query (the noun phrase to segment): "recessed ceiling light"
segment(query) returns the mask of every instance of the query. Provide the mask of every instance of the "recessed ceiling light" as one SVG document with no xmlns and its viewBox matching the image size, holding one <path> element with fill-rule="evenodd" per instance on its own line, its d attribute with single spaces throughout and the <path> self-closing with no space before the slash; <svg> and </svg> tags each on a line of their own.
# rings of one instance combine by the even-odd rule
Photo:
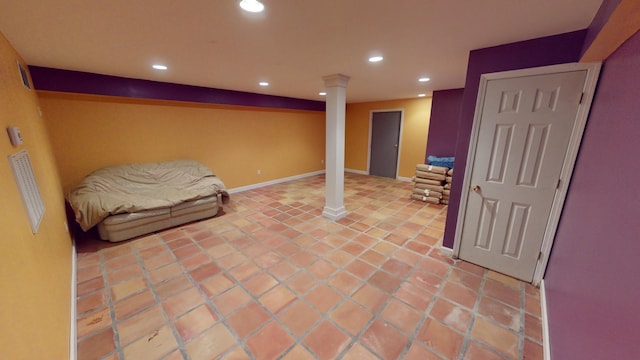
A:
<svg viewBox="0 0 640 360">
<path fill-rule="evenodd" d="M 157 70 L 167 70 L 168 68 L 167 66 L 159 64 L 155 64 L 151 66 L 153 67 L 152 68 L 156 69 Z"/>
<path fill-rule="evenodd" d="M 370 63 L 371 62 L 379 62 L 383 60 L 383 57 L 381 56 L 373 56 L 368 59 Z"/>
<path fill-rule="evenodd" d="M 259 85 L 263 87 L 269 86 L 269 83 L 264 81 L 260 82 L 259 81 Z"/>
<path fill-rule="evenodd" d="M 240 2 L 240 7 L 244 10 L 250 12 L 256 13 L 261 12 L 264 10 L 264 5 L 260 2 L 256 0 L 243 0 L 241 1 Z"/>
<path fill-rule="evenodd" d="M 430 81 L 430 78 L 426 77 L 421 77 L 423 78 L 419 78 L 418 81 L 421 82 L 426 82 Z"/>
<path fill-rule="evenodd" d="M 321 96 L 325 96 L 328 94 L 325 92 L 319 92 L 319 95 Z"/>
<path fill-rule="evenodd" d="M 423 93 L 421 93 L 417 95 L 419 96 L 417 97 L 424 97 L 427 95 Z"/>
</svg>

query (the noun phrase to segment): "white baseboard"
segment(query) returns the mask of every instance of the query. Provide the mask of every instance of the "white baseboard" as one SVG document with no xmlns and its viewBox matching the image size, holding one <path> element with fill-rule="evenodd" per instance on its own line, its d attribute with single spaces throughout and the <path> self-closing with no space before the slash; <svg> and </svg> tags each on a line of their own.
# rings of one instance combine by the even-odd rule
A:
<svg viewBox="0 0 640 360">
<path fill-rule="evenodd" d="M 543 358 L 546 360 L 551 360 L 550 347 L 549 326 L 548 317 L 548 313 L 546 297 L 546 293 L 544 279 L 542 279 L 540 283 L 540 298 L 542 322 L 543 351 Z"/>
<path fill-rule="evenodd" d="M 231 194 L 255 189 L 267 186 L 299 179 L 326 173 L 325 169 L 319 171 L 302 174 L 284 178 L 277 179 L 265 182 L 258 183 L 240 187 L 228 189 L 227 191 Z M 368 172 L 360 170 L 345 168 L 344 171 L 346 172 L 363 175 L 369 175 Z M 397 180 L 406 182 L 410 182 L 413 180 L 411 178 L 403 177 L 397 177 Z"/>
<path fill-rule="evenodd" d="M 346 172 L 358 174 L 363 175 L 369 175 L 369 173 L 365 171 L 353 169 L 347 168 L 345 168 L 344 171 Z"/>
<path fill-rule="evenodd" d="M 354 169 L 346 168 L 345 167 L 344 171 L 350 173 L 358 174 L 363 175 L 368 175 L 370 174 L 366 171 Z M 411 182 L 412 180 L 412 178 L 407 177 L 397 176 L 396 179 L 397 180 L 405 182 Z"/>
<path fill-rule="evenodd" d="M 301 179 L 312 176 L 323 174 L 325 173 L 325 170 L 321 170 L 313 172 L 297 175 L 289 177 L 277 179 L 269 181 L 258 183 L 240 187 L 230 189 L 226 190 L 231 194 L 259 188 L 280 183 Z"/>
<path fill-rule="evenodd" d="M 340 206 L 339 208 L 331 208 L 327 206 L 325 206 L 322 213 L 323 217 L 330 219 L 330 220 L 335 221 L 339 220 L 343 218 L 347 215 L 347 212 L 344 206 Z"/>
<path fill-rule="evenodd" d="M 440 249 L 440 254 L 443 256 L 450 257 L 448 258 L 453 258 L 453 249 L 448 248 L 443 246 L 441 246 Z"/>
<path fill-rule="evenodd" d="M 76 291 L 77 271 L 77 258 L 76 253 L 75 240 L 73 236 L 71 236 L 72 246 L 71 248 L 72 254 L 71 253 L 72 259 L 71 289 L 70 322 L 70 333 L 69 346 L 70 360 L 77 360 L 77 324 L 76 315 L 77 307 L 76 309 L 77 295 Z"/>
</svg>

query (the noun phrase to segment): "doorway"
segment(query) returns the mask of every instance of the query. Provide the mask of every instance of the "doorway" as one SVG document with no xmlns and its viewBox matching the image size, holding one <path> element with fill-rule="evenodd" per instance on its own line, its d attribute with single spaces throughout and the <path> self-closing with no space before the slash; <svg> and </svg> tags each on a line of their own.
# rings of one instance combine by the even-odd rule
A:
<svg viewBox="0 0 640 360">
<path fill-rule="evenodd" d="M 372 175 L 396 179 L 398 168 L 398 158 L 399 154 L 402 114 L 402 110 L 386 110 L 384 111 L 373 111 L 371 114 L 370 154 L 369 159 L 369 174 Z"/>
<path fill-rule="evenodd" d="M 454 256 L 525 281 L 537 284 L 542 278 L 577 154 L 600 68 L 600 64 L 569 64 L 549 67 L 482 75 L 468 156 L 454 247 Z"/>
</svg>

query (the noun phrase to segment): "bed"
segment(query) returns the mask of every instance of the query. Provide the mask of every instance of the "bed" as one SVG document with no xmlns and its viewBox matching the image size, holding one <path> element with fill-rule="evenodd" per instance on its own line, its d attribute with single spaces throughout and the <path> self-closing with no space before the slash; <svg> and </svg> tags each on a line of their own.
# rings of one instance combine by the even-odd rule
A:
<svg viewBox="0 0 640 360">
<path fill-rule="evenodd" d="M 155 163 L 139 163 L 111 166 L 97 170 L 87 176 L 67 194 L 67 200 L 73 211 L 76 221 L 84 232 L 96 226 L 101 239 L 112 242 L 121 241 L 156 231 L 202 219 L 215 216 L 229 196 L 224 184 L 210 169 L 197 161 L 186 159 Z"/>
</svg>

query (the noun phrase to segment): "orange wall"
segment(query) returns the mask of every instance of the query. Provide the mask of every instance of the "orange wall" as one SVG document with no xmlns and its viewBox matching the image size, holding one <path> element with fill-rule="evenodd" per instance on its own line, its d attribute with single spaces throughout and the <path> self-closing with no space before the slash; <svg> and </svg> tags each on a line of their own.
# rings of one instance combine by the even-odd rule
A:
<svg viewBox="0 0 640 360">
<path fill-rule="evenodd" d="M 26 69 L 25 64 L 4 36 L 0 34 L 0 170 L 0 283 L 2 287 L 0 294 L 0 321 L 3 330 L 0 339 L 0 359 L 40 359 L 44 356 L 51 359 L 69 358 L 72 258 L 71 241 L 65 226 L 66 219 L 60 182 L 43 120 L 38 113 L 39 105 L 35 92 L 23 87 L 16 62 L 21 62 Z M 46 210 L 37 234 L 33 234 L 16 184 L 7 157 L 23 149 L 28 151 Z M 5 131 L 7 126 L 18 126 L 21 130 L 25 143 L 16 147 L 12 146 Z"/>
<path fill-rule="evenodd" d="M 427 136 L 431 111 L 431 98 L 414 99 L 396 100 L 348 104 L 346 109 L 345 142 L 345 168 L 368 172 L 367 166 L 369 141 L 369 131 L 371 111 L 388 110 L 403 110 L 401 142 L 400 147 L 398 177 L 412 177 L 415 173 L 415 164 L 424 163 L 426 150 Z"/>
<path fill-rule="evenodd" d="M 60 93 L 40 91 L 39 95 L 61 177 L 64 190 L 68 191 L 90 172 L 101 167 L 121 163 L 162 161 L 180 158 L 190 158 L 200 161 L 211 168 L 224 181 L 227 188 L 234 188 L 307 173 L 322 170 L 325 150 L 324 112 L 278 110 L 243 107 L 229 107 L 213 105 Z"/>
</svg>

